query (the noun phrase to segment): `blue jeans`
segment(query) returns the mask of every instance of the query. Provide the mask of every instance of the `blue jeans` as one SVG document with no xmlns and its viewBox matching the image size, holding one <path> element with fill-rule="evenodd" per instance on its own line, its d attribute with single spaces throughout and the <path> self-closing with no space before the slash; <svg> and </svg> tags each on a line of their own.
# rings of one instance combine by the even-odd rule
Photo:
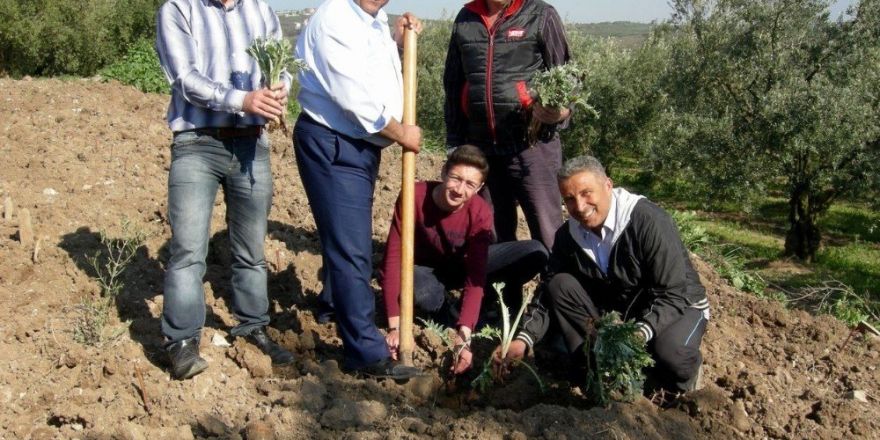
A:
<svg viewBox="0 0 880 440">
<path fill-rule="evenodd" d="M 312 210 L 321 243 L 324 266 L 324 301 L 335 308 L 338 331 L 342 340 L 346 368 L 359 368 L 390 357 L 384 338 L 375 325 L 375 294 L 370 285 L 372 273 L 372 215 L 373 191 L 380 161 L 380 149 L 368 142 L 344 136 L 312 120 L 302 112 L 294 129 L 295 156 L 302 181 Z"/>
<path fill-rule="evenodd" d="M 193 132 L 180 132 L 173 137 L 172 158 L 168 181 L 168 212 L 172 233 L 170 248 L 171 256 L 166 268 L 162 322 L 162 331 L 168 343 L 199 336 L 204 323 L 206 310 L 203 287 L 212 211 L 218 188 L 222 186 L 227 210 L 226 216 L 230 246 L 231 260 L 232 310 L 239 323 L 230 333 L 241 335 L 268 324 L 267 272 L 264 256 L 264 242 L 273 190 L 267 137 L 245 137 L 220 140 Z"/>
</svg>

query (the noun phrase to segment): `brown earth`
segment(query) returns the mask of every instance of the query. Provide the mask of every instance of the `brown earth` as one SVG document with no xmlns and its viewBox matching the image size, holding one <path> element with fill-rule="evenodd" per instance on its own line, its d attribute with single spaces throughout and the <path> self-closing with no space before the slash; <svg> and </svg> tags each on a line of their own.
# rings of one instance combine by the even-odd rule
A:
<svg viewBox="0 0 880 440">
<path fill-rule="evenodd" d="M 162 267 L 167 255 L 166 188 L 170 134 L 163 121 L 167 97 L 142 94 L 129 87 L 90 80 L 0 80 L 3 100 L 0 110 L 0 199 L 11 199 L 12 217 L 0 219 L 0 438 L 162 439 L 195 438 L 365 438 L 598 438 L 621 439 L 701 438 L 880 438 L 880 341 L 859 334 L 849 338 L 850 330 L 829 316 L 816 317 L 734 291 L 708 267 L 698 262 L 714 309 L 705 343 L 705 387 L 662 409 L 644 398 L 599 409 L 564 381 L 566 365 L 548 352 L 536 359 L 549 390 L 543 395 L 529 376 L 520 374 L 480 397 L 468 392 L 465 380 L 453 391 L 440 372 L 446 349 L 433 333 L 417 330 L 417 363 L 432 374 L 404 385 L 386 381 L 356 379 L 340 372 L 340 342 L 331 324 L 317 325 L 311 315 L 321 260 L 314 225 L 292 158 L 290 140 L 277 133 L 272 135 L 275 196 L 266 246 L 270 272 L 271 334 L 298 355 L 295 366 L 271 369 L 266 358 L 248 344 L 231 339 L 227 332 L 235 322 L 228 309 L 228 268 L 223 205 L 218 197 L 213 216 L 211 248 L 205 286 L 209 310 L 201 348 L 211 368 L 190 381 L 172 381 L 166 371 L 158 323 L 162 304 Z M 97 347 L 76 343 L 76 330 L 85 316 L 83 303 L 99 299 L 100 286 L 86 258 L 101 249 L 99 230 L 119 238 L 123 218 L 150 234 L 123 277 L 125 285 Z M 399 186 L 397 148 L 386 151 L 376 191 L 374 241 L 377 261 Z M 441 158 L 423 154 L 419 159 L 419 177 L 435 178 Z M 23 207 L 30 211 L 35 239 L 27 245 L 28 230 L 20 231 Z M 486 359 L 491 343 L 477 345 L 477 365 Z M 212 344 L 215 335 L 228 339 L 230 348 Z"/>
</svg>

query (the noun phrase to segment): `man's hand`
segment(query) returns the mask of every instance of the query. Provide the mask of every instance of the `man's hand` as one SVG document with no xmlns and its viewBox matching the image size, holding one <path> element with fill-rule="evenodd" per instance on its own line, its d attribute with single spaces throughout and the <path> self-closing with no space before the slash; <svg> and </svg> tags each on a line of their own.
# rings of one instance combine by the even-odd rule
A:
<svg viewBox="0 0 880 440">
<path fill-rule="evenodd" d="M 244 112 L 258 115 L 275 122 L 279 122 L 279 117 L 283 114 L 284 108 L 280 102 L 276 98 L 277 91 L 265 88 L 248 92 L 242 104 L 242 109 Z"/>
<path fill-rule="evenodd" d="M 418 154 L 420 151 L 420 147 L 422 136 L 422 131 L 420 127 L 415 125 L 400 125 L 403 129 L 403 134 L 401 138 L 398 142 L 404 150 Z"/>
<path fill-rule="evenodd" d="M 395 26 L 394 39 L 399 48 L 403 48 L 404 40 L 404 29 L 409 28 L 414 30 L 418 34 L 422 31 L 423 25 L 420 19 L 410 12 L 407 12 L 398 18 Z"/>
<path fill-rule="evenodd" d="M 420 127 L 415 125 L 406 125 L 402 124 L 395 119 L 391 119 L 389 123 L 378 134 L 400 144 L 405 151 L 410 151 L 419 154 L 422 135 L 422 131 Z"/>
<path fill-rule="evenodd" d="M 451 369 L 454 374 L 461 374 L 472 367 L 473 354 L 470 348 L 471 333 L 471 329 L 465 326 L 461 326 L 456 332 L 453 347 L 453 351 L 454 355 L 453 360 L 453 364 Z"/>
<path fill-rule="evenodd" d="M 393 360 L 398 360 L 399 356 L 400 337 L 400 333 L 398 329 L 394 327 L 394 329 L 389 330 L 385 337 L 386 344 Z"/>
<path fill-rule="evenodd" d="M 503 378 L 508 375 L 513 365 L 521 361 L 524 357 L 526 352 L 527 346 L 525 342 L 519 339 L 514 339 L 509 346 L 507 354 L 503 360 L 501 357 L 501 351 L 502 347 L 498 346 L 492 354 L 493 372 L 496 378 Z"/>
<path fill-rule="evenodd" d="M 565 107 L 561 108 L 544 107 L 539 103 L 535 101 L 532 111 L 535 118 L 542 123 L 550 125 L 558 123 L 569 117 L 571 112 L 570 109 Z"/>
<path fill-rule="evenodd" d="M 289 90 L 286 89 L 285 83 L 281 82 L 272 85 L 269 89 L 275 92 L 275 98 L 283 108 L 284 114 L 286 114 L 288 100 Z"/>
</svg>

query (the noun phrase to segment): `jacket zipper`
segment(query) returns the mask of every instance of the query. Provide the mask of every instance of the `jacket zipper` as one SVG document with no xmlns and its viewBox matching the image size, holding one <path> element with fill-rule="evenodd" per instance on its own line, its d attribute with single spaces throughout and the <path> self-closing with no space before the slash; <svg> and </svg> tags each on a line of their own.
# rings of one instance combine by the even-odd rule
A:
<svg viewBox="0 0 880 440">
<path fill-rule="evenodd" d="M 494 102 L 492 96 L 492 73 L 494 53 L 494 38 L 497 30 L 506 17 L 502 14 L 491 27 L 486 26 L 489 34 L 489 44 L 487 56 L 486 77 L 486 95 L 488 119 L 490 132 L 493 141 L 493 145 L 497 144 L 496 128 L 496 124 L 494 112 Z"/>
</svg>

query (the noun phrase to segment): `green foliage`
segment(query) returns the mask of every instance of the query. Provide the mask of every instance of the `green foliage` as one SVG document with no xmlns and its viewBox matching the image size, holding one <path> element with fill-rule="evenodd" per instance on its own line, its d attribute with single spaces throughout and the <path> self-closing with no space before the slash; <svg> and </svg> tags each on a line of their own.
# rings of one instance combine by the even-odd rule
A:
<svg viewBox="0 0 880 440">
<path fill-rule="evenodd" d="M 697 0 L 679 0 L 672 2 L 676 12 L 672 23 L 660 27 L 654 36 L 670 46 L 669 62 L 661 84 L 670 104 L 661 117 L 660 129 L 649 158 L 667 176 L 694 184 L 681 189 L 691 192 L 690 197 L 735 202 L 746 208 L 762 198 L 770 188 L 781 186 L 787 195 L 789 229 L 785 246 L 786 253 L 810 261 L 818 250 L 821 236 L 817 221 L 836 199 L 857 195 L 867 187 L 877 187 L 880 180 L 880 72 L 876 67 L 880 61 L 880 7 L 875 0 L 859 2 L 853 21 L 829 22 L 827 1 L 816 0 L 797 1 L 727 0 L 708 2 Z"/>
<path fill-rule="evenodd" d="M 453 340 L 450 336 L 450 332 L 454 330 L 453 329 L 446 327 L 441 324 L 437 323 L 430 319 L 417 318 L 424 326 L 426 330 L 434 334 L 439 337 L 447 348 L 451 348 L 453 345 Z"/>
<path fill-rule="evenodd" d="M 425 22 L 423 30 L 419 35 L 418 42 L 417 76 L 418 80 L 417 99 L 417 123 L 423 130 L 423 143 L 422 148 L 428 151 L 438 151 L 445 152 L 446 134 L 444 115 L 445 92 L 443 86 L 443 73 L 447 50 L 451 34 L 452 22 L 448 20 L 432 21 Z"/>
<path fill-rule="evenodd" d="M 507 355 L 509 347 L 513 340 L 520 321 L 528 305 L 533 298 L 534 292 L 530 291 L 524 294 L 521 306 L 513 321 L 510 320 L 510 313 L 504 302 L 503 297 L 504 282 L 493 283 L 493 289 L 497 294 L 497 298 L 501 313 L 502 319 L 502 327 L 500 336 L 501 350 L 500 355 L 501 359 L 505 359 Z M 484 365 L 483 369 L 479 375 L 473 380 L 471 384 L 473 388 L 483 392 L 491 381 L 491 358 Z M 518 365 L 524 365 L 537 381 L 542 393 L 544 392 L 544 386 L 542 381 L 533 368 L 524 362 L 520 361 Z M 484 335 L 487 336 L 497 334 L 497 331 L 488 330 Z"/>
<path fill-rule="evenodd" d="M 130 45 L 125 56 L 101 70 L 100 75 L 108 79 L 114 79 L 124 84 L 130 85 L 145 93 L 161 93 L 166 94 L 170 93 L 170 87 L 160 65 L 152 40 L 144 38 Z"/>
<path fill-rule="evenodd" d="M 543 106 L 550 108 L 564 108 L 575 105 L 583 109 L 589 108 L 583 85 L 585 73 L 575 62 L 557 66 L 547 70 L 538 72 L 531 78 L 530 87 L 536 98 Z"/>
<path fill-rule="evenodd" d="M 129 265 L 148 236 L 146 232 L 136 227 L 127 220 L 122 220 L 122 236 L 118 238 L 111 238 L 103 231 L 98 232 L 103 248 L 87 259 L 101 290 L 101 297 L 96 299 L 86 298 L 77 307 L 79 315 L 74 325 L 74 339 L 82 344 L 91 345 L 100 345 L 105 339 L 105 329 L 111 309 L 124 286 L 123 276 Z"/>
<path fill-rule="evenodd" d="M 651 366 L 655 363 L 646 350 L 646 345 L 639 333 L 638 327 L 634 321 L 622 322 L 619 313 L 612 311 L 602 316 L 596 324 L 597 335 L 595 343 L 591 346 L 586 343 L 584 351 L 588 361 L 589 370 L 587 380 L 587 392 L 601 405 L 607 405 L 611 400 L 632 401 L 642 393 L 645 377 L 643 369 Z"/>
<path fill-rule="evenodd" d="M 598 39 L 576 32 L 569 32 L 568 37 L 574 62 L 585 68 L 584 88 L 593 111 L 574 111 L 569 127 L 561 132 L 564 151 L 566 158 L 588 153 L 598 158 L 611 174 L 616 165 L 629 158 L 642 162 L 644 153 L 653 142 L 655 127 L 666 104 L 666 96 L 657 84 L 666 65 L 669 49 L 664 42 L 653 39 L 638 49 L 632 51 L 624 49 L 614 39 Z"/>
<path fill-rule="evenodd" d="M 69 2 L 49 0 L 5 0 L 0 3 L 0 71 L 16 76 L 31 75 L 48 76 L 65 74 L 83 76 L 92 75 L 101 68 L 118 60 L 130 45 L 142 38 L 151 38 L 154 34 L 154 16 L 158 6 L 165 0 L 85 0 L 77 2 Z"/>
<path fill-rule="evenodd" d="M 256 60 L 263 76 L 263 86 L 268 87 L 279 82 L 282 72 L 288 70 L 294 75 L 298 70 L 307 68 L 306 64 L 301 60 L 293 59 L 291 43 L 287 40 L 283 39 L 279 40 L 268 38 L 256 38 L 246 52 Z"/>
</svg>

